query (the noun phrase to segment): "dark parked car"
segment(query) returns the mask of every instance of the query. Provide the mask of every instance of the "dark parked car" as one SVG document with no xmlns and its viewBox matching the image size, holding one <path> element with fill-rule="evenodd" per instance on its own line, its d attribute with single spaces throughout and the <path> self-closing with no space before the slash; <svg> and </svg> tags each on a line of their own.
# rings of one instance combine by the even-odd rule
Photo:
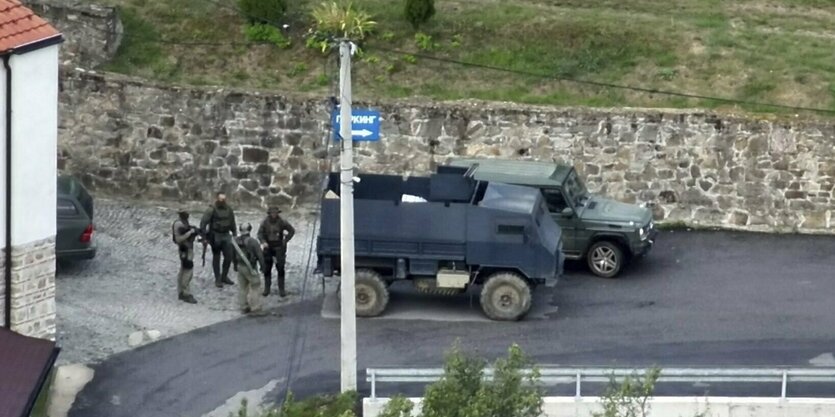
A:
<svg viewBox="0 0 835 417">
<path fill-rule="evenodd" d="M 70 176 L 59 176 L 57 180 L 57 229 L 55 250 L 57 260 L 74 260 L 93 259 L 96 254 L 96 244 L 93 237 L 94 232 L 93 215 L 93 198 L 78 180 Z"/>
</svg>

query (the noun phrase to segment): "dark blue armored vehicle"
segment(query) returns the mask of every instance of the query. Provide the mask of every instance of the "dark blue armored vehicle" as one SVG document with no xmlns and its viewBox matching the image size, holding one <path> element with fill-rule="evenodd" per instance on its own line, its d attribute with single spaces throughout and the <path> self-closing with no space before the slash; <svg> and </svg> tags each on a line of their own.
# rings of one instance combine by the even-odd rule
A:
<svg viewBox="0 0 835 417">
<path fill-rule="evenodd" d="M 445 294 L 463 293 L 471 286 L 481 286 L 480 303 L 486 316 L 495 320 L 519 320 L 531 308 L 532 290 L 539 285 L 553 286 L 562 272 L 561 231 L 551 217 L 538 189 L 492 182 L 480 182 L 454 174 L 434 174 L 430 177 L 411 177 L 365 174 L 354 179 L 356 298 L 357 316 L 376 316 L 385 311 L 389 298 L 388 285 L 397 280 L 410 280 L 422 292 Z M 338 174 L 331 174 L 328 189 L 322 203 L 321 224 L 317 247 L 320 269 L 326 277 L 340 274 L 340 214 Z"/>
</svg>

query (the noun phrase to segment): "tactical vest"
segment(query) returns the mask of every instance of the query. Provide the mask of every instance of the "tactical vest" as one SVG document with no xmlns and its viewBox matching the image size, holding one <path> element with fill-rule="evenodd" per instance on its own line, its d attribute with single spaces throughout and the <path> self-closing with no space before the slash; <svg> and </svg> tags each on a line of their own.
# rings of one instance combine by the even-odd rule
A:
<svg viewBox="0 0 835 417">
<path fill-rule="evenodd" d="M 213 212 L 210 227 L 212 232 L 224 234 L 232 231 L 233 225 L 233 214 L 232 209 L 228 206 L 221 208 L 215 205 L 213 208 Z"/>
<path fill-rule="evenodd" d="M 176 237 L 177 236 L 177 232 L 176 227 L 178 223 L 182 223 L 180 229 L 183 229 L 184 234 L 187 230 L 186 225 L 180 221 L 182 220 L 177 220 L 172 223 L 172 239 L 175 244 L 178 244 Z"/>
<path fill-rule="evenodd" d="M 264 225 L 266 238 L 268 243 L 272 246 L 284 246 L 284 223 L 280 218 L 274 222 L 266 220 Z"/>
</svg>

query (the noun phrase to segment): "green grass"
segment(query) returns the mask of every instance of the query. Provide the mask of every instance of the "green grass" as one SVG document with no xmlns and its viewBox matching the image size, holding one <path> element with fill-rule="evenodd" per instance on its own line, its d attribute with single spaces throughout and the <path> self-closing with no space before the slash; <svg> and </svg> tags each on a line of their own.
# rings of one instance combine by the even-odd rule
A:
<svg viewBox="0 0 835 417">
<path fill-rule="evenodd" d="M 476 98 L 543 104 L 603 106 L 733 107 L 721 101 L 687 99 L 656 94 L 652 95 L 561 81 L 557 78 L 595 81 L 753 101 L 835 109 L 835 54 L 832 47 L 835 34 L 835 3 L 830 0 L 773 0 L 766 5 L 758 0 L 721 1 L 715 0 L 518 0 L 511 2 L 488 0 L 437 0 L 435 17 L 419 29 L 427 37 L 417 36 L 402 16 L 403 0 L 354 0 L 354 4 L 371 12 L 379 24 L 375 34 L 362 44 L 367 57 L 354 63 L 354 93 L 359 101 L 417 95 L 438 99 Z M 320 0 L 291 1 L 287 36 L 293 44 L 287 49 L 264 45 L 183 46 L 158 40 L 246 43 L 243 20 L 235 11 L 208 0 L 104 0 L 120 6 L 127 35 L 109 70 L 172 82 L 228 85 L 329 95 L 337 72 L 332 59 L 326 64 L 322 53 L 304 47 L 303 35 L 310 26 L 309 9 Z M 509 70 L 501 72 L 434 61 L 420 55 L 429 55 Z M 752 105 L 735 107 L 754 112 L 775 112 L 774 108 Z M 401 50 L 404 55 L 385 50 Z"/>
</svg>

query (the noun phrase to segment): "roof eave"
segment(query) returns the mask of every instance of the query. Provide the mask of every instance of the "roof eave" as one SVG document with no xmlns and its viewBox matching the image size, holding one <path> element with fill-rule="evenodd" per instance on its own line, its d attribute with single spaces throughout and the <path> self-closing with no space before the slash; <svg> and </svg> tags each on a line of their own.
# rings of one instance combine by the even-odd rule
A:
<svg viewBox="0 0 835 417">
<path fill-rule="evenodd" d="M 13 55 L 19 55 L 62 43 L 65 39 L 61 33 L 57 33 L 56 35 L 30 42 L 4 51 L 0 51 L 0 56 Z"/>
</svg>

